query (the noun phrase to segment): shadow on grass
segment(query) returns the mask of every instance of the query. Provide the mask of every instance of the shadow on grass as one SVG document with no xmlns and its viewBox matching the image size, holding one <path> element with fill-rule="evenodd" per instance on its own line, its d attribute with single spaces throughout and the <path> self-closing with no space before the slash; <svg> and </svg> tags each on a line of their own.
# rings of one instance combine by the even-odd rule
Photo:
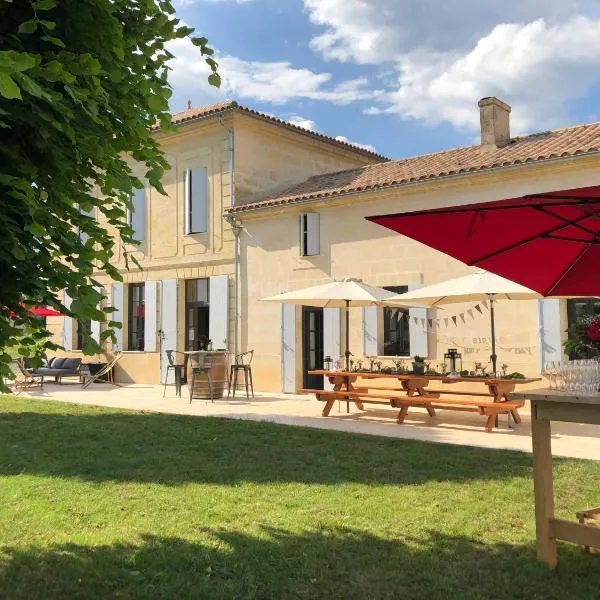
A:
<svg viewBox="0 0 600 600">
<path fill-rule="evenodd" d="M 241 481 L 262 482 L 298 482 L 326 484 L 348 482 L 387 484 L 417 484 L 429 481 L 495 480 L 530 475 L 531 457 L 522 453 L 501 452 L 394 439 L 228 419 L 204 418 L 148 413 L 114 412 L 104 409 L 28 400 L 16 405 L 13 399 L 0 401 L 0 475 L 12 475 L 24 473 L 75 477 L 95 481 L 111 480 L 176 484 L 195 482 L 234 484 Z"/>
<path fill-rule="evenodd" d="M 461 600 L 486 599 L 597 599 L 600 580 L 597 560 L 576 548 L 561 548 L 561 564 L 554 574 L 536 561 L 533 547 L 502 544 L 485 544 L 465 538 L 425 533 L 417 539 L 386 540 L 358 531 L 340 529 L 296 534 L 281 530 L 261 529 L 254 538 L 238 532 L 204 531 L 201 542 L 169 537 L 143 536 L 137 544 L 91 547 L 69 544 L 43 549 L 34 547 L 4 549 L 0 574 L 0 594 L 2 598 L 35 600 L 120 598 L 135 599 L 232 599 L 312 599 L 327 598 Z"/>
</svg>

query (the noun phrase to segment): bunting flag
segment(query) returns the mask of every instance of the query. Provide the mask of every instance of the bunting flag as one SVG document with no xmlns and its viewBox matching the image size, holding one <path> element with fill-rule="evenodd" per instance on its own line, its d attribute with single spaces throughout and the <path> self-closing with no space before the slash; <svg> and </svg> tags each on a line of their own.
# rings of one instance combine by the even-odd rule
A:
<svg viewBox="0 0 600 600">
<path fill-rule="evenodd" d="M 454 323 L 455 326 L 457 326 L 457 316 L 452 316 L 451 318 Z"/>
<path fill-rule="evenodd" d="M 485 300 L 480 303 L 487 309 L 488 307 L 488 302 L 489 301 Z"/>
<path fill-rule="evenodd" d="M 481 314 L 483 314 L 483 312 L 480 305 L 478 303 L 474 308 Z"/>
<path fill-rule="evenodd" d="M 449 318 L 444 318 L 444 322 L 446 328 L 447 326 L 448 328 Z"/>
<path fill-rule="evenodd" d="M 433 327 L 433 319 L 427 319 L 428 325 L 428 326 L 431 330 Z"/>
<path fill-rule="evenodd" d="M 440 325 L 440 319 L 436 319 L 436 327 L 438 327 L 439 329 Z"/>
<path fill-rule="evenodd" d="M 465 323 L 466 325 L 465 313 L 462 313 L 459 315 L 464 325 Z"/>
<path fill-rule="evenodd" d="M 468 308 L 467 313 L 471 318 L 472 319 L 474 319 L 474 316 L 473 309 L 469 309 Z"/>
<path fill-rule="evenodd" d="M 418 319 L 417 317 L 413 317 L 413 318 L 415 325 L 418 325 Z"/>
</svg>

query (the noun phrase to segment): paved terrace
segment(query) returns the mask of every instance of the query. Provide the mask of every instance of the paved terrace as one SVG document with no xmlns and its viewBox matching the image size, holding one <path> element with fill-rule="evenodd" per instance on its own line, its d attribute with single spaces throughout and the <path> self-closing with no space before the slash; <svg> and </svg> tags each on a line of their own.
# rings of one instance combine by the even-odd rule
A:
<svg viewBox="0 0 600 600">
<path fill-rule="evenodd" d="M 507 416 L 500 416 L 501 428 L 487 434 L 483 428 L 485 418 L 475 414 L 440 411 L 437 418 L 430 418 L 423 409 L 411 409 L 404 424 L 395 424 L 396 410 L 384 408 L 359 411 L 351 404 L 349 415 L 344 404 L 333 409 L 330 417 L 319 416 L 323 405 L 311 396 L 264 393 L 256 393 L 254 399 L 247 400 L 243 391 L 233 399 L 221 399 L 213 402 L 195 399 L 190 405 L 185 385 L 181 399 L 174 394 L 174 387 L 168 387 L 165 399 L 162 386 L 138 384 L 116 387 L 106 383 L 97 383 L 84 390 L 80 384 L 66 380 L 62 385 L 45 382 L 43 391 L 32 389 L 27 395 L 35 398 L 126 409 L 130 409 L 204 417 L 209 416 L 262 421 L 382 436 L 415 439 L 432 442 L 531 452 L 529 409 L 522 409 L 523 423 L 513 429 L 507 429 Z M 553 423 L 552 445 L 555 456 L 600 460 L 600 426 L 562 423 Z"/>
</svg>

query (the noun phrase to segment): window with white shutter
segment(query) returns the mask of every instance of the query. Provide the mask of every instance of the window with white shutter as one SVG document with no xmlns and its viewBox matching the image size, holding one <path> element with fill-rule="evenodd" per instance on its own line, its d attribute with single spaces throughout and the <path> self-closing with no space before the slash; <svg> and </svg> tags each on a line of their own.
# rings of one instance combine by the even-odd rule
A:
<svg viewBox="0 0 600 600">
<path fill-rule="evenodd" d="M 299 243 L 301 256 L 314 256 L 320 254 L 320 217 L 318 213 L 305 213 L 300 215 L 299 223 L 300 229 L 300 241 Z"/>
<path fill-rule="evenodd" d="M 194 167 L 185 171 L 184 178 L 185 210 L 185 234 L 206 233 L 208 229 L 208 175 L 206 167 Z"/>
<path fill-rule="evenodd" d="M 128 223 L 133 231 L 133 239 L 139 242 L 143 242 L 146 237 L 146 224 L 147 198 L 145 189 L 136 189 L 132 195 L 131 200 L 131 208 L 128 212 Z"/>
</svg>

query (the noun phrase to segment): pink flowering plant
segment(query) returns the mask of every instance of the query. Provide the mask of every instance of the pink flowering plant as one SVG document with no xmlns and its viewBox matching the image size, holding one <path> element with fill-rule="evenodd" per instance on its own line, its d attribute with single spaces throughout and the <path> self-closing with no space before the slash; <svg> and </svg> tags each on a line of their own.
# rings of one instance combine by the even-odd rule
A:
<svg viewBox="0 0 600 600">
<path fill-rule="evenodd" d="M 564 349 L 566 354 L 575 359 L 594 357 L 600 355 L 600 315 L 585 315 L 568 328 L 568 338 L 564 343 Z"/>
</svg>

